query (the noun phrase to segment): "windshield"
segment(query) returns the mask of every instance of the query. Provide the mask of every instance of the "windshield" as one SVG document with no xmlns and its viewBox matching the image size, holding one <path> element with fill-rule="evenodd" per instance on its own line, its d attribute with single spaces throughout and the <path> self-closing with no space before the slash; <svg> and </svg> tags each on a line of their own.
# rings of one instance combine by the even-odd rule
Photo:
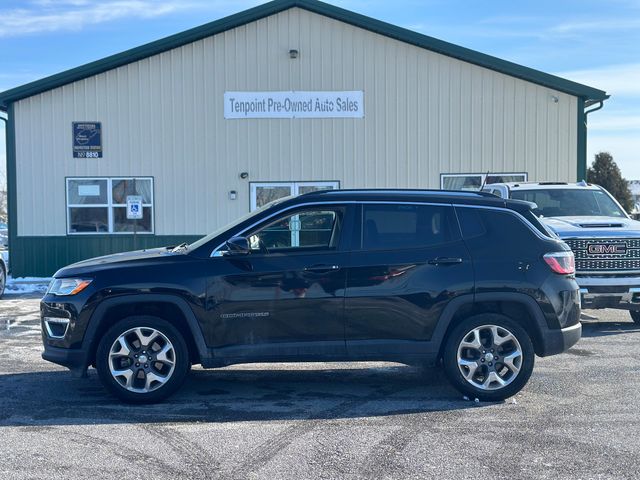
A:
<svg viewBox="0 0 640 480">
<path fill-rule="evenodd" d="M 233 228 L 254 216 L 271 207 L 272 206 L 292 198 L 292 196 L 288 196 L 270 202 L 255 210 L 244 215 L 193 243 L 188 246 L 189 250 L 194 250 L 204 245 L 211 240 L 228 230 Z"/>
<path fill-rule="evenodd" d="M 522 190 L 512 191 L 511 198 L 537 203 L 538 208 L 534 210 L 535 214 L 542 217 L 579 216 L 598 216 L 627 217 L 624 212 L 606 192 L 600 190 L 582 189 L 550 189 L 546 190 Z"/>
</svg>

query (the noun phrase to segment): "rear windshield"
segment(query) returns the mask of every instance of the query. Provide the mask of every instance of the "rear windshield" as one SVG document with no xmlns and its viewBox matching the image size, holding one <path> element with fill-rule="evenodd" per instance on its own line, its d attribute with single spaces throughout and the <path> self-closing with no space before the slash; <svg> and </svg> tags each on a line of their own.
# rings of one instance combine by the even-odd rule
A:
<svg viewBox="0 0 640 480">
<path fill-rule="evenodd" d="M 511 198 L 537 203 L 538 208 L 534 210 L 535 214 L 542 217 L 579 216 L 602 216 L 627 217 L 622 209 L 602 190 L 573 189 L 551 189 L 547 190 L 518 190 L 512 191 Z"/>
</svg>

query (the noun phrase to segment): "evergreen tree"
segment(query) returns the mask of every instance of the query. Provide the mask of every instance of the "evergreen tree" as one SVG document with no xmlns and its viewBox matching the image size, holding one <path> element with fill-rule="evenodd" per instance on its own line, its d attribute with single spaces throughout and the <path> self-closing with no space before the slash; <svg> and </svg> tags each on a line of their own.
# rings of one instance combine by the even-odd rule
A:
<svg viewBox="0 0 640 480">
<path fill-rule="evenodd" d="M 609 152 L 601 152 L 595 155 L 594 161 L 587 171 L 587 181 L 601 186 L 607 190 L 622 206 L 629 213 L 633 208 L 633 202 L 628 183 L 622 176 L 619 168 Z"/>
</svg>

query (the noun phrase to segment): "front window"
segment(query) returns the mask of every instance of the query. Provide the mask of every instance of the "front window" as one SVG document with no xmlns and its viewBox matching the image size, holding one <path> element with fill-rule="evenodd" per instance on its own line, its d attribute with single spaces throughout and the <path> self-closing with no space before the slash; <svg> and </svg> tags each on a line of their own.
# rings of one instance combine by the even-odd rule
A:
<svg viewBox="0 0 640 480">
<path fill-rule="evenodd" d="M 601 190 L 587 189 L 564 189 L 533 190 L 514 190 L 511 195 L 512 199 L 524 200 L 536 203 L 538 208 L 533 212 L 537 215 L 543 217 L 578 216 L 599 216 L 626 217 L 625 213 L 607 193 Z"/>
<path fill-rule="evenodd" d="M 252 250 L 265 252 L 301 250 L 302 249 L 325 250 L 337 248 L 344 212 L 343 208 L 335 209 L 305 210 L 287 214 L 248 234 L 249 241 Z"/>
<path fill-rule="evenodd" d="M 446 190 L 464 190 L 475 191 L 479 190 L 483 183 L 487 185 L 494 183 L 523 182 L 527 182 L 527 173 L 474 173 L 470 174 L 441 174 L 441 189 Z"/>
<path fill-rule="evenodd" d="M 66 182 L 67 196 L 67 234 L 96 234 L 107 233 L 123 234 L 140 233 L 144 234 L 153 233 L 153 179 L 148 177 L 131 177 L 127 178 L 68 178 Z M 127 197 L 131 195 L 142 197 L 142 219 L 133 220 L 127 218 Z"/>
</svg>

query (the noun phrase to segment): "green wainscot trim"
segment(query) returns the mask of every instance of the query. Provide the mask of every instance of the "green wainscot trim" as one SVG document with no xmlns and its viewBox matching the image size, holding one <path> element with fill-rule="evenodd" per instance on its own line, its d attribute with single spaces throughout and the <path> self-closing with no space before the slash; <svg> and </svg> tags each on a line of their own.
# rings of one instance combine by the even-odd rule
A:
<svg viewBox="0 0 640 480">
<path fill-rule="evenodd" d="M 177 245 L 185 242 L 190 243 L 202 237 L 202 235 L 180 235 L 172 236 L 150 235 L 138 235 L 134 242 L 133 235 L 80 235 L 76 236 L 45 236 L 13 237 L 10 245 L 9 256 L 9 267 L 12 277 L 50 277 L 59 269 L 69 264 L 99 256 L 128 251 L 166 246 Z"/>
</svg>

